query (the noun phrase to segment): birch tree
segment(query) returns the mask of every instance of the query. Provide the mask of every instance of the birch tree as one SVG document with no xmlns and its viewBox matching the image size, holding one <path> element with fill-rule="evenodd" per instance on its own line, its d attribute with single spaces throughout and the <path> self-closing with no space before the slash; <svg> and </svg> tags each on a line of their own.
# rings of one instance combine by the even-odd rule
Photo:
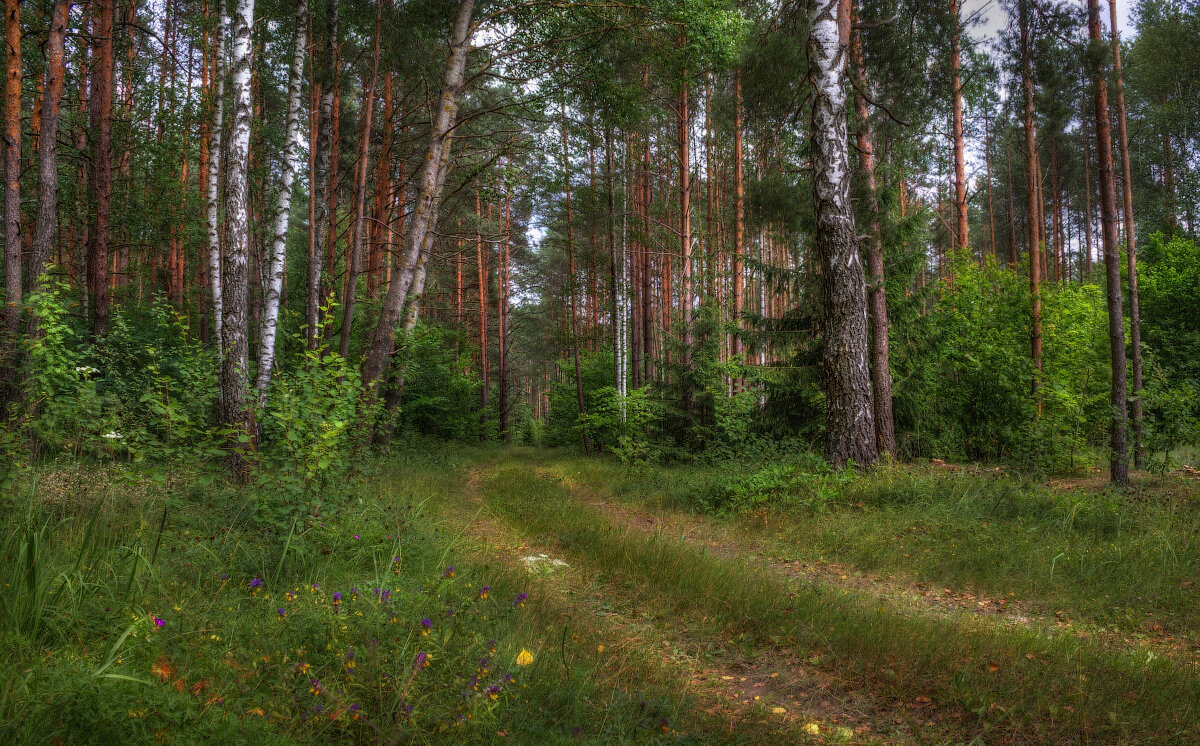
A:
<svg viewBox="0 0 1200 746">
<path fill-rule="evenodd" d="M 236 0 L 232 21 L 231 74 L 232 117 L 229 141 L 226 189 L 226 222 L 227 244 L 222 270 L 222 289 L 224 297 L 222 332 L 224 353 L 221 360 L 219 377 L 222 422 L 250 430 L 252 416 L 245 403 L 249 386 L 248 321 L 248 297 L 249 293 L 248 256 L 249 233 L 247 179 L 252 110 L 251 105 L 251 52 L 254 0 Z"/>
<path fill-rule="evenodd" d="M 403 264 L 398 276 L 393 277 L 381 309 L 379 320 L 369 340 L 361 371 L 367 402 L 372 403 L 378 394 L 378 384 L 386 370 L 395 343 L 394 336 L 403 311 L 404 302 L 412 286 L 416 266 L 427 234 L 436 230 L 441 191 L 444 184 L 443 154 L 450 147 L 451 134 L 456 122 L 459 99 L 463 87 L 466 58 L 471 48 L 473 0 L 461 0 L 451 35 L 449 53 L 437 107 L 432 121 L 429 140 L 417 184 L 418 192 L 402 259 Z"/>
<path fill-rule="evenodd" d="M 866 285 L 850 198 L 845 71 L 849 26 L 848 3 L 842 10 L 845 37 L 839 25 L 839 0 L 814 0 L 810 10 L 810 27 L 807 48 L 813 90 L 811 141 L 816 232 L 814 239 L 820 274 L 823 303 L 824 368 L 826 387 L 826 451 L 828 460 L 838 468 L 851 460 L 860 466 L 872 465 L 877 459 L 867 345 L 868 338 Z"/>
<path fill-rule="evenodd" d="M 275 210 L 270 265 L 257 364 L 256 388 L 260 402 L 264 402 L 275 359 L 275 344 L 280 303 L 285 272 L 287 234 L 290 220 L 291 202 L 300 149 L 299 128 L 301 95 L 309 18 L 308 0 L 299 0 L 296 16 L 296 27 L 292 61 L 289 77 L 288 104 L 285 132 L 285 149 L 283 154 L 280 187 Z"/>
<path fill-rule="evenodd" d="M 225 43 L 229 22 L 226 7 L 226 0 L 218 0 L 218 18 L 213 40 L 213 93 L 211 135 L 209 150 L 210 165 L 207 173 L 206 194 L 206 224 L 208 244 L 208 272 L 213 308 L 215 335 L 219 356 L 224 348 L 222 329 L 224 314 L 223 310 L 221 246 L 219 215 L 219 182 L 221 169 L 224 120 Z"/>
</svg>

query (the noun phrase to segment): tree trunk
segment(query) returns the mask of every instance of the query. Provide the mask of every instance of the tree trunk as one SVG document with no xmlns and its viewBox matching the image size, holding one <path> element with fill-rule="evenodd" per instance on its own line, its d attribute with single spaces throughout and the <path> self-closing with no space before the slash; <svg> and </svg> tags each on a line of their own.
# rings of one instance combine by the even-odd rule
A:
<svg viewBox="0 0 1200 746">
<path fill-rule="evenodd" d="M 499 438 L 507 442 L 511 440 L 511 434 L 509 430 L 508 363 L 507 345 L 509 304 L 509 254 L 511 235 L 511 206 L 509 188 L 506 178 L 502 176 L 504 196 L 504 211 L 502 235 L 498 258 L 497 287 L 497 346 L 498 354 L 497 387 L 498 433 Z"/>
<path fill-rule="evenodd" d="M 476 243 L 477 261 L 478 293 L 479 297 L 478 312 L 480 356 L 480 415 L 481 439 L 485 442 L 488 438 L 487 424 L 488 418 L 489 370 L 487 330 L 488 332 L 488 297 L 489 257 L 485 250 L 481 229 L 477 227 Z M 479 192 L 476 190 L 475 203 L 476 223 L 478 227 L 482 219 Z"/>
<path fill-rule="evenodd" d="M 1110 447 L 1110 479 L 1119 486 L 1129 483 L 1126 435 L 1126 363 L 1122 300 L 1111 133 L 1103 57 L 1097 54 L 1091 56 L 1098 156 L 1104 253 L 1107 288 L 1107 302 L 1111 356 L 1111 401 L 1112 413 Z M 1098 0 L 1088 0 L 1088 30 L 1091 43 L 1098 46 L 1102 38 Z"/>
<path fill-rule="evenodd" d="M 210 167 L 208 172 L 206 188 L 206 217 L 208 244 L 208 269 L 214 315 L 214 327 L 219 355 L 223 353 L 223 312 L 221 239 L 219 217 L 219 183 L 222 159 L 222 138 L 224 119 L 225 41 L 229 24 L 225 0 L 218 0 L 218 19 L 214 35 L 213 112 L 210 150 Z"/>
<path fill-rule="evenodd" d="M 967 189 L 963 129 L 964 112 L 961 73 L 961 57 L 959 0 L 949 0 L 949 11 L 951 18 L 951 80 L 953 121 L 952 126 L 955 184 L 956 238 L 956 248 L 965 252 L 969 249 Z"/>
<path fill-rule="evenodd" d="M 1015 204 L 1013 194 L 1012 160 L 1010 138 L 1006 134 L 1005 141 L 1007 180 L 1007 202 L 1008 224 L 1008 265 L 1015 269 L 1018 262 L 1018 255 L 1016 239 Z"/>
<path fill-rule="evenodd" d="M 96 48 L 92 72 L 93 80 L 90 106 L 95 136 L 92 152 L 92 187 L 95 210 L 95 220 L 88 253 L 87 270 L 92 309 L 93 333 L 98 336 L 107 333 L 110 301 L 109 288 L 109 259 L 108 254 L 112 166 L 111 152 L 113 63 L 113 0 L 97 0 L 95 25 L 93 32 Z"/>
<path fill-rule="evenodd" d="M 388 237 L 390 229 L 388 210 L 391 197 L 392 135 L 394 113 L 393 92 L 393 77 L 391 69 L 384 73 L 383 90 L 383 104 L 380 151 L 378 159 L 375 196 L 375 217 L 371 232 L 372 238 L 369 258 L 367 266 L 367 292 L 369 297 L 373 298 L 377 295 L 382 273 L 385 249 L 388 244 Z M 390 11 L 390 2 L 386 5 Z"/>
<path fill-rule="evenodd" d="M 1083 160 L 1085 207 L 1084 223 L 1085 249 L 1084 271 L 1086 276 L 1090 277 L 1093 271 L 1092 258 L 1092 214 L 1090 164 L 1090 151 L 1088 143 L 1086 93 L 1086 85 L 1084 85 L 1081 100 L 1081 128 L 1083 144 Z"/>
<path fill-rule="evenodd" d="M 852 460 L 861 467 L 873 464 L 878 457 L 875 433 L 867 343 L 868 335 L 866 286 L 850 199 L 850 172 L 848 158 L 845 64 L 849 27 L 848 3 L 843 7 L 839 24 L 839 0 L 814 0 L 810 12 L 810 29 L 807 44 L 813 87 L 812 132 L 813 192 L 816 222 L 815 245 L 821 279 L 823 306 L 824 367 L 827 399 L 827 459 L 838 468 Z"/>
<path fill-rule="evenodd" d="M 307 31 L 309 19 L 308 0 L 299 0 L 296 16 L 296 28 L 292 64 L 289 76 L 289 96 L 284 138 L 285 142 L 280 179 L 280 187 L 275 210 L 269 276 L 258 358 L 256 386 L 260 403 L 265 403 L 266 393 L 274 365 L 276 332 L 285 271 L 287 234 L 290 220 L 291 204 L 295 174 L 299 167 L 299 125 L 301 90 L 303 82 L 303 68 L 307 50 Z"/>
<path fill-rule="evenodd" d="M 317 143 L 313 168 L 314 181 L 310 187 L 312 203 L 311 211 L 313 218 L 310 225 L 312 249 L 309 263 L 306 288 L 306 341 L 309 351 L 318 347 L 321 321 L 322 290 L 329 209 L 329 194 L 337 186 L 331 184 L 330 173 L 333 143 L 335 83 L 338 74 L 337 51 L 338 21 L 338 0 L 326 0 L 326 15 L 325 66 L 319 83 L 321 90 L 317 128 Z"/>
<path fill-rule="evenodd" d="M 1124 232 L 1126 241 L 1128 282 L 1129 287 L 1130 342 L 1132 387 L 1129 400 L 1129 413 L 1132 420 L 1134 465 L 1138 469 L 1143 468 L 1146 457 L 1142 397 L 1143 379 L 1142 352 L 1140 346 L 1140 309 L 1138 291 L 1137 252 L 1132 194 L 1131 163 L 1128 140 L 1127 115 L 1124 93 L 1120 38 L 1118 30 L 1116 0 L 1109 0 L 1110 20 L 1114 61 L 1115 90 L 1120 151 L 1122 166 Z"/>
<path fill-rule="evenodd" d="M 690 415 L 694 409 L 694 393 L 691 382 L 693 348 L 695 343 L 693 325 L 694 286 L 692 260 L 692 245 L 690 211 L 690 142 L 689 85 L 684 80 L 677 101 L 677 131 L 680 207 L 680 240 L 682 264 L 682 285 L 681 296 L 683 335 L 682 366 L 684 407 Z M 680 47 L 685 43 L 681 36 Z"/>
<path fill-rule="evenodd" d="M 873 409 L 876 443 L 880 453 L 895 456 L 896 452 L 891 387 L 889 336 L 880 211 L 875 170 L 874 142 L 866 97 L 861 93 L 854 95 L 858 126 L 856 138 L 860 170 L 865 177 L 866 187 L 866 206 L 869 219 L 866 254 L 869 279 L 868 291 L 869 323 L 871 331 L 871 374 L 873 393 Z M 858 92 L 867 90 L 867 80 L 861 30 L 854 30 L 851 36 L 850 58 Z"/>
<path fill-rule="evenodd" d="M 990 256 L 994 262 L 997 258 L 995 227 L 995 219 L 993 193 L 993 186 L 991 174 L 991 152 L 990 119 L 985 117 L 985 154 L 986 182 L 988 197 Z"/>
<path fill-rule="evenodd" d="M 6 301 L 3 307 L 3 328 L 7 335 L 14 336 L 18 331 L 22 305 L 23 247 L 20 228 L 21 112 L 21 90 L 22 74 L 20 8 L 19 0 L 5 0 L 6 63 L 4 145 L 5 292 Z M 4 376 L 10 376 L 11 371 L 5 371 Z"/>
<path fill-rule="evenodd" d="M 35 290 L 39 285 L 41 276 L 49 260 L 51 248 L 54 243 L 57 225 L 57 188 L 58 182 L 57 141 L 61 97 L 64 83 L 65 30 L 70 6 L 69 0 L 55 0 L 52 10 L 47 46 L 47 65 L 40 121 L 40 136 L 38 142 L 38 205 L 28 280 L 30 288 Z"/>
<path fill-rule="evenodd" d="M 566 113 L 564 100 L 561 111 L 565 198 L 568 264 L 568 288 L 570 308 L 570 325 L 568 331 L 571 343 L 578 412 L 581 417 L 586 413 L 585 399 L 581 371 L 579 348 L 578 315 L 576 296 L 578 284 L 575 271 L 574 233 L 571 194 L 571 172 Z M 586 429 L 582 429 L 582 438 L 585 455 L 590 455 L 591 449 L 590 440 Z"/>
<path fill-rule="evenodd" d="M 371 336 L 362 366 L 362 379 L 368 403 L 377 396 L 377 386 L 387 366 L 394 344 L 395 329 L 399 322 L 405 299 L 410 289 L 415 268 L 426 234 L 436 231 L 441 188 L 444 183 L 442 171 L 443 151 L 450 146 L 450 137 L 456 120 L 459 96 L 463 87 L 464 71 L 473 28 L 471 22 L 474 0 L 461 0 L 451 37 L 449 58 L 443 80 L 440 98 L 431 127 L 430 137 L 419 178 L 419 190 L 406 243 L 403 269 L 390 285 L 381 310 L 379 322 Z"/>
<path fill-rule="evenodd" d="M 1023 92 L 1024 96 L 1024 124 L 1026 179 L 1028 214 L 1029 266 L 1032 303 L 1031 334 L 1031 353 L 1034 369 L 1032 388 L 1036 396 L 1039 387 L 1042 367 L 1041 284 L 1041 232 L 1040 203 L 1038 197 L 1038 174 L 1036 133 L 1034 117 L 1034 100 L 1030 35 L 1028 13 L 1028 0 L 1018 0 Z M 1039 398 L 1038 411 L 1040 415 L 1041 407 Z"/>
<path fill-rule="evenodd" d="M 743 363 L 740 359 L 744 352 L 744 340 L 742 336 L 742 316 L 744 308 L 744 297 L 745 249 L 744 240 L 745 218 L 744 156 L 741 81 L 741 67 L 734 68 L 734 179 L 735 183 L 734 204 L 734 240 L 732 264 L 732 273 L 733 317 L 736 331 L 733 336 L 731 351 L 733 356 Z M 745 388 L 745 376 L 739 376 L 735 382 L 735 388 L 738 392 Z"/>
<path fill-rule="evenodd" d="M 364 232 L 366 197 L 366 179 L 369 168 L 369 155 L 370 137 L 379 63 L 382 22 L 382 4 L 377 4 L 371 79 L 364 92 L 358 159 L 354 199 L 355 214 L 350 251 L 347 263 L 347 276 L 343 304 L 343 312 L 340 342 L 340 352 L 343 358 L 348 357 L 357 284 Z"/>
<path fill-rule="evenodd" d="M 221 422 L 253 435 L 253 413 L 245 404 L 249 386 L 248 313 L 249 280 L 248 273 L 248 244 L 249 236 L 247 174 L 251 128 L 251 34 L 253 26 L 254 0 L 236 0 L 232 21 L 231 72 L 231 120 L 226 187 L 226 225 L 227 245 L 222 270 L 222 290 L 224 298 L 224 315 L 222 327 L 224 353 L 220 364 Z"/>
</svg>

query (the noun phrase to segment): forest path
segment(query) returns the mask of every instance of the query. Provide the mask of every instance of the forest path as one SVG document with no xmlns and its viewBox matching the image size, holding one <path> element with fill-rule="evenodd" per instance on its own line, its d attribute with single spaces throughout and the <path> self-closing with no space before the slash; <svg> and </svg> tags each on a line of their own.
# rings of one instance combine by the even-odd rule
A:
<svg viewBox="0 0 1200 746">
<path fill-rule="evenodd" d="M 602 531 L 622 532 L 646 546 L 662 543 L 651 518 L 613 503 L 597 511 L 595 496 L 557 476 L 554 465 L 536 457 L 505 458 L 469 468 L 464 499 L 445 513 L 485 558 L 528 573 L 537 588 L 534 594 L 569 622 L 570 637 L 579 645 L 590 639 L 597 656 L 606 659 L 613 683 L 630 691 L 641 690 L 646 675 L 692 698 L 710 728 L 719 723 L 722 737 L 751 744 L 781 739 L 786 743 L 957 743 L 962 732 L 987 732 L 986 720 L 949 705 L 938 705 L 932 697 L 880 685 L 875 676 L 830 660 L 818 650 L 785 634 L 773 634 L 767 629 L 742 629 L 726 623 L 727 610 L 712 598 L 698 604 L 676 603 L 651 583 L 622 572 L 572 540 L 569 529 L 556 536 L 543 525 L 532 526 L 505 505 L 504 496 L 512 470 L 552 488 L 552 492 L 587 510 L 586 522 L 603 524 Z M 719 572 L 726 563 L 744 570 L 731 543 L 698 547 L 713 559 Z"/>
</svg>

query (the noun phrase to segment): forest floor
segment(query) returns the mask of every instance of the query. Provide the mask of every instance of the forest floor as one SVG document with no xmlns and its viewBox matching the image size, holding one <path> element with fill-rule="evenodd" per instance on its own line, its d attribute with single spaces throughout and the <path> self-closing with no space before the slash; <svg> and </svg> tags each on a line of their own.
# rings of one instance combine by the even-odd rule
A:
<svg viewBox="0 0 1200 746">
<path fill-rule="evenodd" d="M 467 449 L 430 445 L 373 462 L 345 501 L 327 506 L 302 535 L 270 528 L 260 517 L 268 487 L 213 489 L 192 475 L 168 483 L 127 467 L 68 464 L 44 468 L 15 491 L 30 501 L 8 513 L 0 622 L 0 742 L 185 742 L 189 741 L 421 743 L 1200 743 L 1200 481 L 1192 472 L 1140 477 L 1132 490 L 1114 491 L 1093 475 L 1033 480 L 995 470 L 947 465 L 886 466 L 864 475 L 804 471 L 803 463 L 652 467 L 531 448 Z M 772 484 L 767 499 L 743 486 Z"/>
</svg>

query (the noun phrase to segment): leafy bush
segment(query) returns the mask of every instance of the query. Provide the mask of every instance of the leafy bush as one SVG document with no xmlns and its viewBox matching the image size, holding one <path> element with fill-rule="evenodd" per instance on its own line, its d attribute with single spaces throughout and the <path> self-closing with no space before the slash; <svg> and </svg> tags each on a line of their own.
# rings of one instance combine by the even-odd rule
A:
<svg viewBox="0 0 1200 746">
<path fill-rule="evenodd" d="M 852 470 L 832 470 L 824 460 L 814 454 L 806 454 L 797 462 L 775 463 L 747 473 L 722 473 L 697 485 L 691 493 L 691 500 L 701 509 L 708 512 L 725 513 L 754 512 L 784 508 L 799 509 L 816 513 L 825 513 L 845 501 L 844 490 L 856 478 Z"/>
</svg>

